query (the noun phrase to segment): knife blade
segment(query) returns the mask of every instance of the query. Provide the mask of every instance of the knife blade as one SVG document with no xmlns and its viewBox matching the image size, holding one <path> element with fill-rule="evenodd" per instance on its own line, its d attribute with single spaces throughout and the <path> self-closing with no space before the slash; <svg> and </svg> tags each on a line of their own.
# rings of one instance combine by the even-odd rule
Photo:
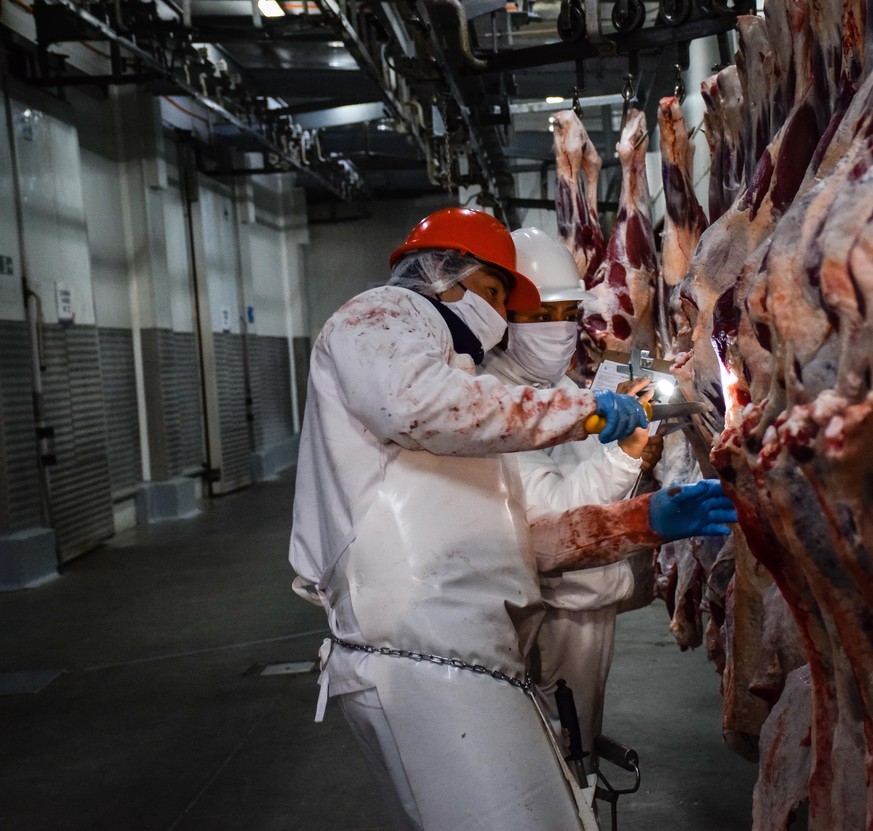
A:
<svg viewBox="0 0 873 831">
<path fill-rule="evenodd" d="M 669 418 L 685 417 L 706 412 L 709 406 L 706 402 L 682 402 L 662 404 L 648 404 L 648 402 L 641 402 L 646 410 L 650 421 L 665 420 Z"/>
<path fill-rule="evenodd" d="M 694 414 L 698 414 L 708 411 L 709 405 L 703 402 L 683 402 L 653 405 L 645 401 L 640 401 L 650 421 L 659 421 L 671 418 L 689 417 Z M 592 434 L 599 433 L 606 427 L 607 419 L 595 413 L 586 418 L 583 425 L 587 433 Z"/>
</svg>

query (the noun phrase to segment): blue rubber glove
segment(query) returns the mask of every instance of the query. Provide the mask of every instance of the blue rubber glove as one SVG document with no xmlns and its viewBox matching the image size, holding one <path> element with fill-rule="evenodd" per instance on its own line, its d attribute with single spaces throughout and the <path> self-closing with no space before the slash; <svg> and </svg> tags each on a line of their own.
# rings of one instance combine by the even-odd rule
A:
<svg viewBox="0 0 873 831">
<path fill-rule="evenodd" d="M 594 392 L 597 407 L 596 414 L 606 419 L 606 425 L 599 435 L 600 441 L 605 444 L 615 440 L 621 440 L 629 436 L 638 427 L 647 427 L 648 421 L 645 411 L 635 396 L 615 393 L 607 390 L 599 390 Z"/>
<path fill-rule="evenodd" d="M 707 479 L 691 484 L 675 484 L 654 493 L 650 502 L 650 526 L 656 533 L 670 540 L 680 539 L 695 536 L 727 535 L 731 531 L 725 523 L 737 522 L 737 513 L 731 501 L 725 494 L 719 480 Z"/>
</svg>

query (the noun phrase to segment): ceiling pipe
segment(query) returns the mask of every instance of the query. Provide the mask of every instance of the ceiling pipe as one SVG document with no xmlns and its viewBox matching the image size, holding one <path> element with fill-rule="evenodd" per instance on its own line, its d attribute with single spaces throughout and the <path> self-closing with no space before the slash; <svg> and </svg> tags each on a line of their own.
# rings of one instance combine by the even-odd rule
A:
<svg viewBox="0 0 873 831">
<path fill-rule="evenodd" d="M 465 9 L 460 0 L 427 0 L 431 5 L 445 7 L 453 11 L 457 17 L 459 44 L 462 56 L 466 65 L 471 69 L 478 72 L 482 72 L 488 70 L 488 62 L 477 57 L 473 52 L 469 34 L 468 20 Z"/>
<path fill-rule="evenodd" d="M 405 105 L 387 85 L 382 71 L 376 64 L 356 30 L 335 0 L 314 0 L 324 17 L 333 22 L 338 28 L 346 47 L 355 59 L 361 69 L 365 72 L 378 84 L 385 102 L 395 117 L 406 126 L 420 154 L 425 158 L 427 151 L 427 141 L 418 125 L 410 118 Z"/>
<path fill-rule="evenodd" d="M 498 142 L 492 142 L 492 151 L 490 155 L 484 146 L 488 138 L 478 130 L 471 117 L 463 95 L 455 79 L 439 41 L 425 0 L 415 0 L 415 10 L 424 30 L 427 34 L 430 53 L 436 63 L 447 91 L 457 106 L 460 117 L 463 122 L 470 150 L 485 180 L 483 187 L 491 192 L 496 202 L 495 208 L 506 219 L 512 219 L 512 212 L 508 212 L 504 201 L 507 196 L 514 195 L 514 180 L 511 175 L 493 162 L 490 156 L 502 156 L 502 148 Z M 467 31 L 465 22 L 462 30 Z M 462 19 L 466 22 L 466 13 Z"/>
</svg>

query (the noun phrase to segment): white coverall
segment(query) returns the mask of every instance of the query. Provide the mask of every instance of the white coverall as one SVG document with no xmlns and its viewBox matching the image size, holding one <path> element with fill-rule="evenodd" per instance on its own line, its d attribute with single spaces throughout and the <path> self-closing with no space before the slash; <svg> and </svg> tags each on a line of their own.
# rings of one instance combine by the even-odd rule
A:
<svg viewBox="0 0 873 831">
<path fill-rule="evenodd" d="M 514 456 L 499 454 L 585 437 L 581 421 L 595 409 L 591 392 L 507 387 L 492 377 L 476 377 L 472 358 L 454 352 L 448 328 L 428 301 L 407 289 L 382 286 L 351 299 L 328 321 L 313 348 L 308 395 L 299 453 L 290 560 L 299 577 L 315 585 L 335 636 L 351 642 L 459 659 L 520 680 L 544 609 Z M 533 827 L 559 831 L 580 828 L 575 806 L 549 735 L 531 698 L 521 688 L 487 674 L 422 660 L 356 651 L 326 641 L 322 651 L 322 711 L 326 695 L 338 696 L 374 770 L 398 794 L 391 809 L 400 828 L 530 831 Z M 554 529 L 548 544 L 560 549 L 564 536 Z"/>
<path fill-rule="evenodd" d="M 594 737 L 601 732 L 604 692 L 614 650 L 615 621 L 617 604 L 631 595 L 634 585 L 632 569 L 626 560 L 602 566 L 541 578 L 541 590 L 547 609 L 537 640 L 539 663 L 538 682 L 553 722 L 558 722 L 554 694 L 558 679 L 564 679 L 572 690 L 579 719 L 583 749 L 591 752 Z M 626 497 L 635 483 L 641 468 L 641 460 L 630 457 L 615 442 L 605 445 L 590 439 L 516 454 L 530 518 L 544 511 L 562 511 L 586 504 L 606 504 Z M 503 350 L 496 350 L 488 356 L 480 369 L 508 384 L 530 385 L 546 388 L 551 386 L 533 378 Z M 554 385 L 567 389 L 579 389 L 573 381 L 564 376 Z"/>
</svg>

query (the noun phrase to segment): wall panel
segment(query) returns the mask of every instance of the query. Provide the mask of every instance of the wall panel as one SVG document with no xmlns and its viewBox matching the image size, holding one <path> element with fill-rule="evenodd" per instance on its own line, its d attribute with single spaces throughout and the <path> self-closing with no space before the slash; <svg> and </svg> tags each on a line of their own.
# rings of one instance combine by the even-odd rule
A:
<svg viewBox="0 0 873 831">
<path fill-rule="evenodd" d="M 132 335 L 128 329 L 100 328 L 99 333 L 100 363 L 102 372 L 107 424 L 107 448 L 113 497 L 117 499 L 129 494 L 142 481 L 142 465 L 140 448 Z"/>
<path fill-rule="evenodd" d="M 195 336 L 191 333 L 160 330 L 142 330 L 141 335 L 146 393 L 149 403 L 149 440 L 151 451 L 152 479 L 162 480 L 202 470 L 205 458 L 200 376 Z"/>
<path fill-rule="evenodd" d="M 250 429 L 246 411 L 245 373 L 242 337 L 231 333 L 215 333 L 214 338 L 219 407 L 221 447 L 221 479 L 223 492 L 251 484 L 251 446 Z"/>
<path fill-rule="evenodd" d="M 270 448 L 287 440 L 294 434 L 291 391 L 291 371 L 287 338 L 277 337 L 249 336 L 248 343 L 251 371 L 251 384 L 255 449 L 260 450 Z"/>
<path fill-rule="evenodd" d="M 26 324 L 22 321 L 0 321 L 0 533 L 19 530 L 43 525 L 31 380 L 31 352 Z"/>
<path fill-rule="evenodd" d="M 43 376 L 46 425 L 54 427 L 56 464 L 49 468 L 49 493 L 53 525 L 57 536 L 60 561 L 65 562 L 89 550 L 114 533 L 114 527 L 106 436 L 107 426 L 96 328 L 81 326 L 45 326 L 45 368 Z"/>
</svg>

